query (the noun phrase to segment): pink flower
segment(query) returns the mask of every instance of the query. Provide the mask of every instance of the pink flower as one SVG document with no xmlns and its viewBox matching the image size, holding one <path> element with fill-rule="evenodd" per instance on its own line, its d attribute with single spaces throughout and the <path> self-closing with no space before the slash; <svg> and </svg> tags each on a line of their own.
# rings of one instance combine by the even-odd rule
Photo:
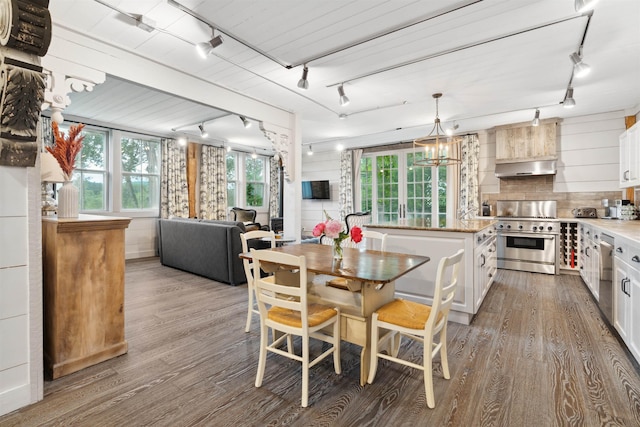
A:
<svg viewBox="0 0 640 427">
<path fill-rule="evenodd" d="M 357 226 L 353 226 L 350 231 L 351 239 L 352 241 L 356 243 L 360 243 L 362 240 L 363 236 L 361 228 Z"/>
<path fill-rule="evenodd" d="M 342 230 L 343 226 L 340 222 L 336 220 L 331 219 L 327 221 L 326 220 L 324 232 L 326 236 L 333 239 L 340 238 L 340 234 Z"/>
<path fill-rule="evenodd" d="M 318 237 L 322 235 L 325 231 L 325 223 L 318 223 L 314 228 L 312 233 L 314 237 Z"/>
</svg>

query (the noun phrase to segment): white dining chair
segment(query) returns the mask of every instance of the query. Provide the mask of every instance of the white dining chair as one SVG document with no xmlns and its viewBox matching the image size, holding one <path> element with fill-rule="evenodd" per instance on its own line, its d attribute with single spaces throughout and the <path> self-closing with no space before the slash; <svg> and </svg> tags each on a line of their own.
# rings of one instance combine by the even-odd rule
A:
<svg viewBox="0 0 640 427">
<path fill-rule="evenodd" d="M 243 259 L 243 265 L 247 281 L 248 293 L 248 308 L 245 332 L 249 332 L 250 330 L 253 314 L 259 315 L 259 311 L 255 299 L 255 293 L 253 271 L 253 261 L 250 259 Z M 272 231 L 255 230 L 242 233 L 240 234 L 243 253 L 249 253 L 249 241 L 255 239 L 269 240 L 271 248 L 275 248 L 276 244 L 275 233 Z"/>
<path fill-rule="evenodd" d="M 441 360 L 443 375 L 445 379 L 450 379 L 446 346 L 446 333 L 448 316 L 458 283 L 458 277 L 465 250 L 461 249 L 452 256 L 442 258 L 439 263 L 436 274 L 435 289 L 432 306 L 402 299 L 398 299 L 386 304 L 374 312 L 372 316 L 371 337 L 372 346 L 369 376 L 367 381 L 370 385 L 375 378 L 379 358 L 388 360 L 423 371 L 426 398 L 429 409 L 435 407 L 433 388 L 432 360 L 439 352 Z M 422 365 L 398 357 L 401 336 L 422 343 L 423 347 L 423 361 Z M 382 353 L 381 349 L 390 349 L 389 354 Z M 381 334 L 381 329 L 386 331 Z"/>
<path fill-rule="evenodd" d="M 265 371 L 267 352 L 278 354 L 302 363 L 302 390 L 301 407 L 308 407 L 308 397 L 309 369 L 333 353 L 333 363 L 336 374 L 341 374 L 340 353 L 340 308 L 317 303 L 308 303 L 306 258 L 269 250 L 260 250 L 250 249 L 254 264 L 254 281 L 257 300 L 260 313 L 260 351 L 255 386 L 261 387 Z M 279 283 L 278 274 L 266 277 L 260 277 L 260 268 L 263 263 L 278 264 L 278 271 L 288 271 L 296 273 L 299 280 L 295 283 Z M 310 361 L 310 338 L 321 340 L 332 345 Z M 290 346 L 292 336 L 300 336 L 302 340 L 301 355 L 296 354 Z M 274 340 L 268 343 L 269 327 L 274 331 Z M 288 339 L 287 351 L 278 348 Z M 322 331 L 325 327 L 330 331 Z M 281 335 L 276 339 L 276 333 Z"/>
<path fill-rule="evenodd" d="M 363 229 L 363 239 L 358 246 L 363 248 L 377 250 L 385 252 L 386 248 L 386 244 L 387 234 L 367 229 Z"/>
</svg>

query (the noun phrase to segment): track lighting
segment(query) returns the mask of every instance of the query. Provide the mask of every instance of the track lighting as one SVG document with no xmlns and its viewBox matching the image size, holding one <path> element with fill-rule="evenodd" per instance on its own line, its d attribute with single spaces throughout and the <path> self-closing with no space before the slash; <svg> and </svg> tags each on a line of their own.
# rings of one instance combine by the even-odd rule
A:
<svg viewBox="0 0 640 427">
<path fill-rule="evenodd" d="M 569 55 L 574 65 L 574 77 L 579 78 L 586 76 L 590 71 L 590 66 L 582 61 L 581 56 L 576 52 Z"/>
<path fill-rule="evenodd" d="M 585 12 L 589 10 L 592 10 L 597 2 L 597 0 L 575 0 L 574 5 L 575 11 L 579 13 Z"/>
<path fill-rule="evenodd" d="M 252 123 L 243 116 L 239 116 L 239 117 L 242 122 L 244 127 L 247 129 L 251 127 Z"/>
<path fill-rule="evenodd" d="M 349 98 L 345 95 L 344 89 L 342 83 L 339 87 L 338 85 L 339 101 L 341 106 L 345 106 L 349 104 L 350 102 Z"/>
<path fill-rule="evenodd" d="M 341 114 L 338 116 L 340 120 L 344 120 L 348 118 L 347 114 L 341 113 L 343 114 Z"/>
<path fill-rule="evenodd" d="M 198 126 L 199 129 L 201 134 L 201 137 L 204 138 L 208 137 L 208 133 L 204 128 L 204 122 L 199 125 Z"/>
<path fill-rule="evenodd" d="M 196 44 L 196 50 L 203 59 L 206 59 L 208 55 L 212 53 L 213 49 L 219 46 L 223 43 L 223 39 L 221 35 L 215 36 L 213 34 L 214 31 L 212 27 L 212 38 L 208 42 L 204 42 Z"/>
<path fill-rule="evenodd" d="M 312 148 L 310 144 L 309 147 L 307 154 L 308 156 L 312 156 L 313 154 Z"/>
<path fill-rule="evenodd" d="M 445 132 L 447 136 L 452 136 L 459 127 L 459 125 L 454 123 L 454 125 L 453 126 L 446 129 Z"/>
<path fill-rule="evenodd" d="M 227 145 L 226 147 L 226 151 L 229 152 L 231 151 L 231 146 Z"/>
<path fill-rule="evenodd" d="M 308 69 L 306 65 L 305 65 L 303 69 L 303 72 L 302 77 L 298 82 L 297 87 L 303 90 L 307 90 L 309 86 L 308 80 L 307 79 L 308 73 Z"/>
<path fill-rule="evenodd" d="M 254 149 L 251 155 L 252 160 L 253 159 L 256 159 L 257 158 L 257 154 L 255 149 Z"/>
<path fill-rule="evenodd" d="M 573 108 L 575 105 L 575 101 L 573 97 L 573 88 L 569 87 L 566 92 L 565 97 L 562 103 L 565 108 Z"/>
<path fill-rule="evenodd" d="M 540 122 L 539 115 L 540 117 L 540 113 L 539 109 L 536 109 L 534 118 L 532 121 L 532 126 L 539 126 Z"/>
</svg>

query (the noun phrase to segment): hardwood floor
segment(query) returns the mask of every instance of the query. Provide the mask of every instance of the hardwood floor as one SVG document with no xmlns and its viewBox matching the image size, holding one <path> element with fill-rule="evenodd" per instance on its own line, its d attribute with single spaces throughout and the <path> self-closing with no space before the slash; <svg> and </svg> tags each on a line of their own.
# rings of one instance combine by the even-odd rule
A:
<svg viewBox="0 0 640 427">
<path fill-rule="evenodd" d="M 555 276 L 501 270 L 471 326 L 449 323 L 448 349 L 451 380 L 442 379 L 438 360 L 434 365 L 435 409 L 427 409 L 421 372 L 382 360 L 374 384 L 359 387 L 359 346 L 342 343 L 342 375 L 336 375 L 330 358 L 311 369 L 308 408 L 300 408 L 300 364 L 272 354 L 268 357 L 263 387 L 254 387 L 259 336 L 257 318 L 250 333 L 244 333 L 247 297 L 246 286 L 233 287 L 162 266 L 156 258 L 126 263 L 126 335 L 129 345 L 129 353 L 45 384 L 45 398 L 40 402 L 0 418 L 0 426 L 70 425 L 87 426 L 392 426 L 565 426 L 640 425 L 640 369 L 601 318 L 597 307 L 578 276 L 567 275 Z M 416 362 L 422 359 L 421 347 L 404 341 L 400 351 Z"/>
</svg>

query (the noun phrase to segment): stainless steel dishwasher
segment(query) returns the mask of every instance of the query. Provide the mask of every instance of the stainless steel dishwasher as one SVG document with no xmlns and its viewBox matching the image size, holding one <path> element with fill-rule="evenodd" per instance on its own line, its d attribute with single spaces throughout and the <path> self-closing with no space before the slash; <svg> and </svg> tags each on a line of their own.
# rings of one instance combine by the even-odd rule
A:
<svg viewBox="0 0 640 427">
<path fill-rule="evenodd" d="M 602 233 L 600 237 L 600 260 L 599 283 L 599 300 L 598 302 L 600 309 L 607 319 L 610 325 L 613 325 L 613 276 L 614 238 L 606 234 Z"/>
</svg>

